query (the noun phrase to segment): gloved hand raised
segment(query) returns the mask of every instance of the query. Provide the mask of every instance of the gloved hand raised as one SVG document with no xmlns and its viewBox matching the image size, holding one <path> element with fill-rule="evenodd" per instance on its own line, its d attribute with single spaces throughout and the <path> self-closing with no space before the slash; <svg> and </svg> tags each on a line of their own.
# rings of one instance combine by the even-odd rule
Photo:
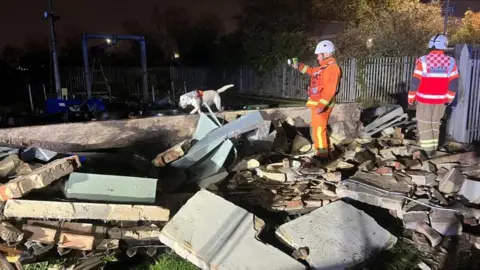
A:
<svg viewBox="0 0 480 270">
<path fill-rule="evenodd" d="M 292 58 L 287 60 L 288 65 L 292 66 L 293 68 L 298 69 L 299 61 L 298 63 L 298 58 Z"/>
</svg>

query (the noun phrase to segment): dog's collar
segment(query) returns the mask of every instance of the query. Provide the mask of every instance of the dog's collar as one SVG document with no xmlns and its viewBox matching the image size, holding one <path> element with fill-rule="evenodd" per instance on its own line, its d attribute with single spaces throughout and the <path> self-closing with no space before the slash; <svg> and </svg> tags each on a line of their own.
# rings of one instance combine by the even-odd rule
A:
<svg viewBox="0 0 480 270">
<path fill-rule="evenodd" d="M 204 92 L 201 90 L 196 90 L 197 97 L 196 95 L 197 98 L 202 98 L 204 96 Z"/>
</svg>

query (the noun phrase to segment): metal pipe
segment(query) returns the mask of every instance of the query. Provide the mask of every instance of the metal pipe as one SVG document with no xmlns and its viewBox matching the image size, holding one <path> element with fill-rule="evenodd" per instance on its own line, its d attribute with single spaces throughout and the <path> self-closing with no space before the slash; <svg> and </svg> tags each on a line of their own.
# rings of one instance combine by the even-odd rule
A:
<svg viewBox="0 0 480 270">
<path fill-rule="evenodd" d="M 143 83 L 143 98 L 145 102 L 148 102 L 149 97 L 148 88 L 148 81 L 147 66 L 146 47 L 146 43 L 144 37 L 142 36 L 140 41 L 141 53 L 141 60 Z"/>
<path fill-rule="evenodd" d="M 45 102 L 47 99 L 46 88 L 44 83 L 42 86 L 43 90 L 44 98 Z"/>
<path fill-rule="evenodd" d="M 50 23 L 51 45 L 53 62 L 54 68 L 54 74 L 55 84 L 56 94 L 58 99 L 61 99 L 61 85 L 59 69 L 58 58 L 56 41 L 55 26 L 55 19 L 53 15 L 53 7 L 52 0 L 48 0 L 49 9 L 50 17 L 49 15 Z"/>
<path fill-rule="evenodd" d="M 82 46 L 84 65 L 84 70 L 86 83 L 87 99 L 91 99 L 92 97 L 92 79 L 91 72 L 89 64 L 88 44 L 88 39 L 87 37 L 84 33 L 82 36 Z"/>
<path fill-rule="evenodd" d="M 29 98 L 31 110 L 32 112 L 34 111 L 33 98 L 32 100 L 31 86 L 32 85 L 28 84 L 28 88 Z"/>
</svg>

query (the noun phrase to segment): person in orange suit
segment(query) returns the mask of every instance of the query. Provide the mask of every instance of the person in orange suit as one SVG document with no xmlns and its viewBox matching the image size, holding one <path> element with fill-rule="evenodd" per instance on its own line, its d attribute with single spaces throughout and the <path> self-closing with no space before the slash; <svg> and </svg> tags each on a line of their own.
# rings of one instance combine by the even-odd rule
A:
<svg viewBox="0 0 480 270">
<path fill-rule="evenodd" d="M 334 56 L 335 49 L 334 45 L 331 41 L 325 40 L 317 44 L 315 51 L 319 65 L 318 67 L 311 67 L 293 60 L 292 67 L 299 70 L 303 74 L 308 74 L 311 78 L 308 90 L 308 103 L 305 105 L 311 109 L 311 136 L 317 153 L 317 157 L 324 160 L 328 160 L 330 151 L 329 147 L 327 131 L 328 120 L 335 104 L 335 97 L 338 91 L 341 74 L 341 70 Z"/>
</svg>

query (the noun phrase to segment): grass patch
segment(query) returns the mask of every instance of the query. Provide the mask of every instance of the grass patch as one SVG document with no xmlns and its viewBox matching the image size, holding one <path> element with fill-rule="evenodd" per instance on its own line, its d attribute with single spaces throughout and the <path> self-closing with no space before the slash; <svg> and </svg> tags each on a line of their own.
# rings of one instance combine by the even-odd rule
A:
<svg viewBox="0 0 480 270">
<path fill-rule="evenodd" d="M 38 262 L 40 263 L 28 264 L 23 266 L 24 270 L 47 270 L 50 268 L 56 268 L 62 269 L 62 263 L 48 262 Z"/>
<path fill-rule="evenodd" d="M 174 254 L 168 255 L 170 254 L 162 254 L 158 259 L 155 264 L 146 264 L 138 266 L 135 270 L 197 270 L 198 268 L 186 260 Z"/>
<path fill-rule="evenodd" d="M 374 270 L 407 270 L 416 269 L 418 264 L 422 261 L 422 256 L 421 252 L 417 250 L 414 246 L 406 242 L 399 239 L 396 244 L 392 249 L 388 251 L 384 251 L 377 255 L 376 255 L 374 259 L 366 263 L 363 268 Z"/>
</svg>

